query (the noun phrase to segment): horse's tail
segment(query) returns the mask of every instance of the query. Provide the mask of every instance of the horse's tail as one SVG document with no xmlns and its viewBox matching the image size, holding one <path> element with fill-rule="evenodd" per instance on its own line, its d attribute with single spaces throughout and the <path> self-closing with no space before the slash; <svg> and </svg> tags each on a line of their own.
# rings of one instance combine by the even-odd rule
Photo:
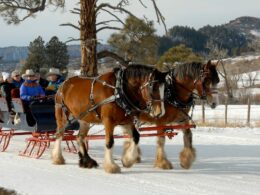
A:
<svg viewBox="0 0 260 195">
<path fill-rule="evenodd" d="M 64 131 L 64 127 L 66 123 L 66 113 L 64 113 L 63 106 L 64 106 L 63 97 L 62 87 L 60 87 L 57 92 L 55 96 L 55 115 L 57 128 L 56 137 L 63 136 Z"/>
</svg>

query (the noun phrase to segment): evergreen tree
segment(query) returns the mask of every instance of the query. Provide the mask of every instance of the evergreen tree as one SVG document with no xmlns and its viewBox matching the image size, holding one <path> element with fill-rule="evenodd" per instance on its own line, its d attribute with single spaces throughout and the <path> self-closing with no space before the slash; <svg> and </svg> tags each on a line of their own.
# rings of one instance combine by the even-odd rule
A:
<svg viewBox="0 0 260 195">
<path fill-rule="evenodd" d="M 26 61 L 24 68 L 23 66 L 23 71 L 25 71 L 27 69 L 32 69 L 37 72 L 41 71 L 40 70 L 40 68 L 44 67 L 46 65 L 46 61 L 45 50 L 44 42 L 41 36 L 40 36 L 37 38 L 32 42 L 31 41 L 28 48 L 29 52 L 28 57 Z"/>
<path fill-rule="evenodd" d="M 53 67 L 58 68 L 62 70 L 65 69 L 69 62 L 69 57 L 66 44 L 60 41 L 59 41 L 58 37 L 55 36 L 50 39 L 50 40 L 46 45 L 46 58 L 48 66 L 49 67 Z"/>
<path fill-rule="evenodd" d="M 158 40 L 155 34 L 154 26 L 152 21 L 141 20 L 137 18 L 131 16 L 126 19 L 125 25 L 122 30 L 118 33 L 112 34 L 108 41 L 109 44 L 115 48 L 117 53 L 121 56 L 127 58 L 126 60 L 128 60 L 140 63 L 151 64 L 155 64 L 157 59 L 157 54 Z"/>
<path fill-rule="evenodd" d="M 166 52 L 164 54 L 159 60 L 157 64 L 158 69 L 163 70 L 165 69 L 165 65 L 168 66 L 174 66 L 174 63 L 179 62 L 200 62 L 204 59 L 202 57 L 192 52 L 192 49 L 185 46 L 186 45 L 181 44 L 181 45 L 171 48 Z"/>
</svg>

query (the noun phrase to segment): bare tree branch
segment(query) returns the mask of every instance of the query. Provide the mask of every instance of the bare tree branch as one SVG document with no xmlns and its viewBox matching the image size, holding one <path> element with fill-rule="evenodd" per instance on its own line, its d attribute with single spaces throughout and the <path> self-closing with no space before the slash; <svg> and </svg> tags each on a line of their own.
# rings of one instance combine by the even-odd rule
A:
<svg viewBox="0 0 260 195">
<path fill-rule="evenodd" d="M 123 25 L 125 25 L 125 23 L 117 16 L 108 10 L 107 10 L 103 8 L 101 10 L 106 12 L 115 18 Z"/>
<path fill-rule="evenodd" d="M 115 22 L 121 22 L 117 20 L 106 20 L 108 21 L 103 21 L 96 24 L 96 26 L 103 25 L 108 25 L 108 23 Z"/>
<path fill-rule="evenodd" d="M 78 39 L 70 37 L 69 40 L 65 41 L 65 43 L 73 42 L 77 41 L 81 41 L 83 39 L 77 38 Z"/>
<path fill-rule="evenodd" d="M 120 30 L 123 28 L 115 27 L 108 26 L 104 26 L 96 30 L 97 33 L 101 31 L 106 29 L 113 30 Z"/>
<path fill-rule="evenodd" d="M 78 30 L 80 30 L 80 27 L 77 26 L 71 23 L 63 23 L 65 24 L 60 24 L 60 26 L 69 26 Z"/>
<path fill-rule="evenodd" d="M 120 11 L 121 13 L 125 13 L 136 18 L 139 18 L 134 15 L 134 14 L 129 11 L 125 9 L 121 6 L 122 7 L 117 6 L 113 6 L 108 3 L 101 3 L 98 7 L 97 5 L 96 12 L 97 12 L 104 8 L 108 8 L 114 10 Z"/>
<path fill-rule="evenodd" d="M 128 66 L 130 61 L 123 60 L 125 59 L 115 53 L 107 50 L 104 50 L 102 51 L 97 54 L 97 58 L 100 59 L 104 58 L 109 57 L 114 59 L 124 66 L 126 67 Z"/>
</svg>

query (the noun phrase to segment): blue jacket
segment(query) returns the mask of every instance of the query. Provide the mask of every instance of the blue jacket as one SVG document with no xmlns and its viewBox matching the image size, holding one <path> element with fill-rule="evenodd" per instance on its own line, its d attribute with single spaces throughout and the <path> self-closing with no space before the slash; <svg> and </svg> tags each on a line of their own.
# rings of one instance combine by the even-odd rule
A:
<svg viewBox="0 0 260 195">
<path fill-rule="evenodd" d="M 20 88 L 24 81 L 22 78 L 19 82 L 18 82 L 14 80 L 13 81 L 12 83 L 14 84 L 16 88 Z"/>
<path fill-rule="evenodd" d="M 46 86 L 46 90 L 54 91 L 56 93 L 59 87 L 62 83 L 64 80 L 61 78 L 60 78 L 55 82 L 49 81 L 49 83 L 47 87 Z"/>
<path fill-rule="evenodd" d="M 45 96 L 45 93 L 41 86 L 37 83 L 37 80 L 31 81 L 32 80 L 27 80 L 21 85 L 20 90 L 20 98 L 25 101 L 30 101 L 36 96 Z"/>
</svg>

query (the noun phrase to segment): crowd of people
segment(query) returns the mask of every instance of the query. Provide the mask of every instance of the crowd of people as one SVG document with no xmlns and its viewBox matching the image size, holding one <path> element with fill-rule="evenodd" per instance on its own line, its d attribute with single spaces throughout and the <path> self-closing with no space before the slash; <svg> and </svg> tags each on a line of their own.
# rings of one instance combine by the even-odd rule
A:
<svg viewBox="0 0 260 195">
<path fill-rule="evenodd" d="M 55 68 L 50 68 L 48 73 L 46 75 L 46 79 L 41 77 L 39 73 L 35 73 L 32 69 L 27 69 L 24 74 L 21 75 L 20 71 L 14 70 L 11 74 L 7 72 L 2 72 L 0 75 L 0 93 L 1 97 L 5 98 L 7 103 L 8 110 L 11 115 L 15 115 L 12 104 L 12 98 L 20 98 L 23 102 L 24 108 L 26 113 L 30 113 L 29 105 L 32 101 L 38 98 L 44 97 L 47 95 L 54 95 L 57 91 L 60 84 L 64 81 L 61 74 L 59 69 Z"/>
</svg>

